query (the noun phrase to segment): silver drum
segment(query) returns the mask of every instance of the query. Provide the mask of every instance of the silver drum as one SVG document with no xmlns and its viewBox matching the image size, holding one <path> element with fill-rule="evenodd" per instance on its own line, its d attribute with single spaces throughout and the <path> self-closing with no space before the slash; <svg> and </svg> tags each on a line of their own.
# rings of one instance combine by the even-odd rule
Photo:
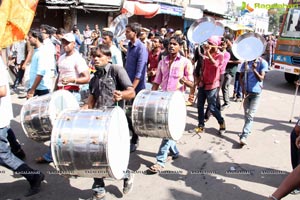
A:
<svg viewBox="0 0 300 200">
<path fill-rule="evenodd" d="M 101 110 L 67 110 L 62 112 L 53 127 L 51 138 L 51 147 L 54 163 L 59 173 L 66 174 L 73 176 L 88 177 L 96 177 L 100 178 L 104 177 L 108 177 L 116 179 L 122 179 L 128 166 L 130 147 L 130 139 L 128 125 L 125 113 L 120 107 L 114 107 Z"/>
<path fill-rule="evenodd" d="M 178 91 L 173 92 L 151 91 L 147 90 L 143 90 L 138 93 L 135 99 L 132 106 L 132 113 L 131 115 L 134 129 L 137 135 L 142 136 L 163 138 L 167 138 L 171 139 L 176 140 L 180 139 L 184 131 L 186 123 L 186 108 L 185 99 L 182 93 Z"/>
<path fill-rule="evenodd" d="M 24 131 L 27 137 L 36 141 L 45 141 L 50 140 L 52 128 L 52 124 L 53 124 L 56 118 L 62 110 L 67 109 L 79 109 L 79 105 L 75 97 L 69 91 L 65 90 L 57 90 L 55 92 L 40 96 L 36 96 L 27 100 L 22 107 L 20 117 L 21 115 L 21 124 Z"/>
</svg>

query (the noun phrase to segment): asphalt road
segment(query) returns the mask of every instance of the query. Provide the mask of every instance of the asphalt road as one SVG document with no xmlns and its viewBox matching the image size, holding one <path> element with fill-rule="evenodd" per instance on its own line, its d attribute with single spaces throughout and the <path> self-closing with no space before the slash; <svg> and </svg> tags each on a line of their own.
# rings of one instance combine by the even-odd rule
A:
<svg viewBox="0 0 300 200">
<path fill-rule="evenodd" d="M 241 131 L 243 124 L 243 111 L 241 103 L 232 102 L 229 108 L 222 112 L 226 120 L 227 132 L 220 137 L 217 133 L 219 128 L 216 120 L 212 117 L 206 124 L 206 132 L 200 136 L 190 132 L 197 124 L 197 107 L 188 107 L 186 130 L 183 136 L 178 142 L 178 147 L 180 151 L 180 156 L 177 160 L 167 163 L 164 174 L 148 175 L 143 173 L 155 160 L 155 156 L 161 140 L 156 138 L 141 138 L 138 150 L 131 154 L 129 168 L 135 172 L 135 179 L 133 191 L 123 197 L 122 190 L 123 181 L 113 180 L 106 180 L 107 199 L 141 200 L 145 199 L 150 200 L 200 200 L 255 200 L 264 199 L 273 192 L 283 179 L 291 170 L 289 144 L 289 136 L 294 124 L 300 113 L 300 98 L 297 98 L 291 124 L 289 121 L 296 87 L 286 84 L 282 73 L 272 71 L 267 74 L 265 81 L 264 89 L 253 127 L 252 133 L 248 140 L 248 145 L 241 148 L 238 142 L 238 135 Z M 13 99 L 14 119 L 11 124 L 27 155 L 26 162 L 33 168 L 39 169 L 46 174 L 46 180 L 42 184 L 42 191 L 38 194 L 29 198 L 22 197 L 28 188 L 27 180 L 14 174 L 5 168 L 0 167 L 0 199 L 37 199 L 54 200 L 61 199 L 68 200 L 85 199 L 91 196 L 91 187 L 93 182 L 92 178 L 69 178 L 53 173 L 55 169 L 53 164 L 35 164 L 34 159 L 47 151 L 48 142 L 44 143 L 38 143 L 27 138 L 20 125 L 20 110 L 26 99 L 18 99 L 15 93 Z M 290 195 L 283 199 L 290 200 L 300 199 L 299 195 Z"/>
</svg>

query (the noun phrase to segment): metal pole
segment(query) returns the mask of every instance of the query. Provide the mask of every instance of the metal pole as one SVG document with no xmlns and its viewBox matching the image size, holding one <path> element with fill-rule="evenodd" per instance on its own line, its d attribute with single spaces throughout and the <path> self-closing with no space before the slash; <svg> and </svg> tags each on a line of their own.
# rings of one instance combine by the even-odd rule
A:
<svg viewBox="0 0 300 200">
<path fill-rule="evenodd" d="M 300 84 L 296 83 L 296 88 L 294 97 L 293 104 L 292 108 L 289 122 L 291 123 L 292 122 L 293 112 L 294 114 L 294 109 L 296 101 L 297 94 L 298 92 L 299 85 Z"/>
</svg>

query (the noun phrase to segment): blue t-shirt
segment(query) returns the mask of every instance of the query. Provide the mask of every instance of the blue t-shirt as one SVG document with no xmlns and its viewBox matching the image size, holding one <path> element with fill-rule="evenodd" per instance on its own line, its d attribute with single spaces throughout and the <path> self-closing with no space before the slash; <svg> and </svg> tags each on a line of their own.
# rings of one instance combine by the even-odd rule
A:
<svg viewBox="0 0 300 200">
<path fill-rule="evenodd" d="M 259 82 L 259 81 L 256 77 L 252 69 L 252 65 L 254 61 L 249 61 L 248 64 L 249 68 L 248 72 L 245 72 L 245 63 L 242 64 L 241 68 L 241 72 L 243 72 L 245 73 L 244 78 L 244 84 L 246 91 L 252 93 L 261 93 L 263 85 L 263 82 Z M 263 71 L 268 71 L 268 64 L 264 59 L 260 58 L 256 60 L 257 64 L 258 64 L 256 68 L 256 69 L 259 73 Z"/>
<path fill-rule="evenodd" d="M 136 77 L 137 78 L 141 80 L 140 81 L 135 90 L 137 94 L 140 90 L 147 88 L 146 87 L 146 71 L 148 59 L 148 52 L 146 47 L 138 38 L 134 44 L 130 42 L 128 46 L 126 57 L 126 63 L 125 68 L 130 79 L 132 83 Z"/>
<path fill-rule="evenodd" d="M 53 84 L 53 82 L 51 76 L 51 65 L 49 62 L 49 58 L 54 55 L 52 55 L 43 44 L 41 47 L 34 49 L 34 53 L 31 60 L 30 71 L 29 76 L 30 84 L 30 88 L 32 87 L 37 75 L 41 75 L 43 77 L 41 81 L 36 89 L 38 90 L 42 90 L 51 89 Z"/>
</svg>

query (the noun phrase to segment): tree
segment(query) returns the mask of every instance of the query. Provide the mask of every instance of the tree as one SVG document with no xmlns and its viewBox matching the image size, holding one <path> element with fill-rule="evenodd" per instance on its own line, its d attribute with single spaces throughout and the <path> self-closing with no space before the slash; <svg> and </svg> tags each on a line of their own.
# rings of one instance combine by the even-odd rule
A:
<svg viewBox="0 0 300 200">
<path fill-rule="evenodd" d="M 278 8 L 276 9 L 270 9 L 268 10 L 269 22 L 269 30 L 267 31 L 272 32 L 274 33 L 272 34 L 276 34 L 280 31 L 279 30 L 281 24 L 279 23 L 280 17 L 287 11 L 283 8 Z"/>
</svg>

